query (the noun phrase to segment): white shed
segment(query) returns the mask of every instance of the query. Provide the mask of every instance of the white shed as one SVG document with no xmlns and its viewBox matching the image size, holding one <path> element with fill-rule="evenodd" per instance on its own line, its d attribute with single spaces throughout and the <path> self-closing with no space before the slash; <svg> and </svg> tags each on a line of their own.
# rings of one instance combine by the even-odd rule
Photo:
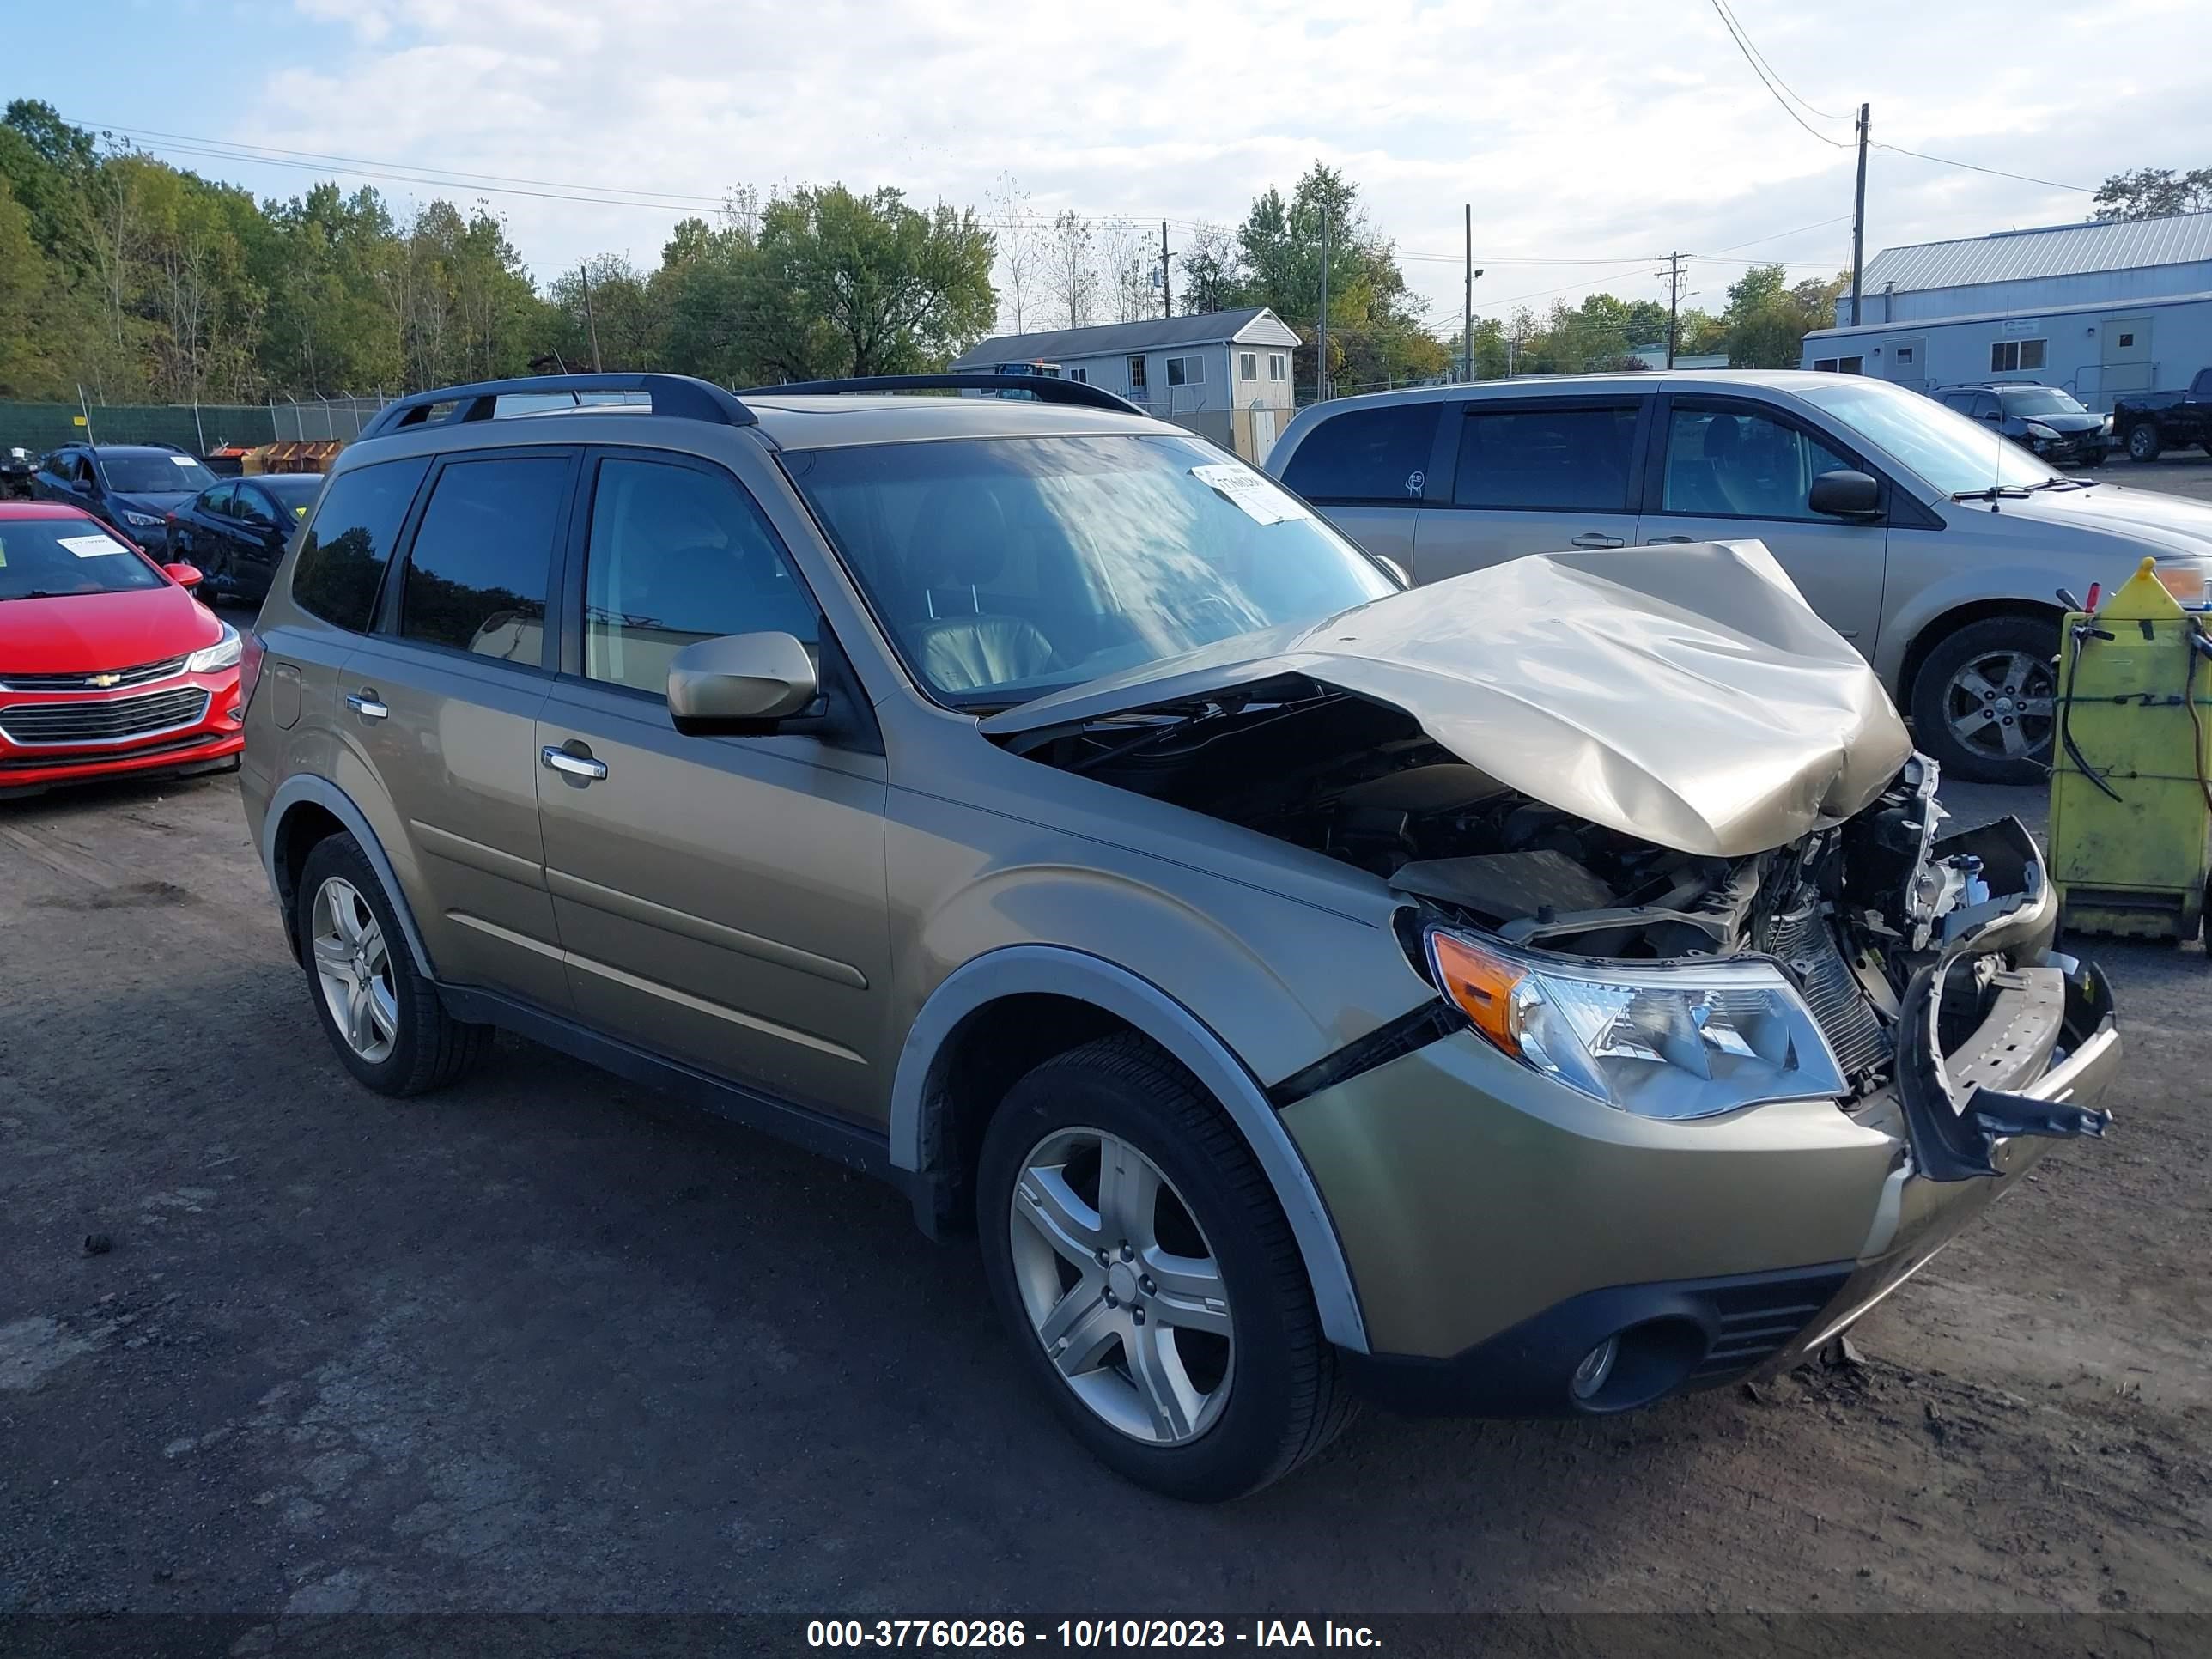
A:
<svg viewBox="0 0 2212 1659">
<path fill-rule="evenodd" d="M 1162 417 L 1188 427 L 1257 465 L 1264 461 L 1292 407 L 1292 352 L 1300 347 L 1299 336 L 1269 308 L 1259 307 L 990 337 L 959 355 L 950 367 L 957 371 L 988 372 L 1030 364 L 1105 388 Z"/>
<path fill-rule="evenodd" d="M 1807 368 L 1869 374 L 1920 388 L 1999 380 L 2062 386 L 2094 410 L 2110 410 L 2116 395 L 2185 388 L 2198 371 L 2212 364 L 2212 212 L 2149 220 L 2081 222 L 1882 251 L 1869 262 L 1863 277 L 1860 323 L 1850 325 L 1848 295 L 1838 301 L 1838 325 L 1807 335 L 1800 361 Z"/>
</svg>

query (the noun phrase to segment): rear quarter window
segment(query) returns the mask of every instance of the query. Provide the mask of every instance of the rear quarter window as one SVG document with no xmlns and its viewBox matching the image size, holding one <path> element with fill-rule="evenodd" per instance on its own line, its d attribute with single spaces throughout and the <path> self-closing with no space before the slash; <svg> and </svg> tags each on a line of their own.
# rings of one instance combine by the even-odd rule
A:
<svg viewBox="0 0 2212 1659">
<path fill-rule="evenodd" d="M 1420 501 L 1441 404 L 1433 401 L 1417 401 L 1349 410 L 1321 422 L 1302 441 L 1285 469 L 1284 483 L 1312 501 L 1414 505 Z"/>
<path fill-rule="evenodd" d="M 368 632 L 382 574 L 411 502 L 428 471 L 430 460 L 425 458 L 361 466 L 342 474 L 331 483 L 302 539 L 292 577 L 291 592 L 295 602 L 316 617 L 353 632 Z"/>
</svg>

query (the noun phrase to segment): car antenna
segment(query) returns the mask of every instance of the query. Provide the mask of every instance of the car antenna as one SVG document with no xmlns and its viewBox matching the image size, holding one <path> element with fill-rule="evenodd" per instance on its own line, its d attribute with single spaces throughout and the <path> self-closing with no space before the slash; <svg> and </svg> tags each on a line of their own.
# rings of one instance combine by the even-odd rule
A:
<svg viewBox="0 0 2212 1659">
<path fill-rule="evenodd" d="M 1998 418 L 1993 427 L 1997 448 L 1990 497 L 1992 515 L 2001 514 L 2001 495 L 2005 444 L 2007 441 L 2003 428 L 2004 415 L 2001 392 L 1997 395 Z"/>
</svg>

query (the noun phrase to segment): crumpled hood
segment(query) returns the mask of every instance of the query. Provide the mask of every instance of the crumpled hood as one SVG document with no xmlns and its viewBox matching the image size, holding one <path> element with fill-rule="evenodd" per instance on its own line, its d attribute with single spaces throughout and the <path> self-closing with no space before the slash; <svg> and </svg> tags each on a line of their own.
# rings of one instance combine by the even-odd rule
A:
<svg viewBox="0 0 2212 1659">
<path fill-rule="evenodd" d="M 1736 857 L 1770 849 L 1856 813 L 1876 797 L 1912 752 L 1899 716 L 1863 658 L 1814 614 L 1761 542 L 1740 541 L 1534 556 L 1378 599 L 1317 624 L 1263 631 L 1040 698 L 983 720 L 986 734 L 1009 735 L 1198 698 L 1285 675 L 1302 676 L 1402 709 L 1444 749 L 1525 795 L 1628 835 L 1695 854 Z"/>
</svg>

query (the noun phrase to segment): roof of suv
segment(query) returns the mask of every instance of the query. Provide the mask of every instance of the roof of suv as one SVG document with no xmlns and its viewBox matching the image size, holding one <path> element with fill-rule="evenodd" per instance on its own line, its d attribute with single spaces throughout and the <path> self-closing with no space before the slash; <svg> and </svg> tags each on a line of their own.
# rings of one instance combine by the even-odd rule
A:
<svg viewBox="0 0 2212 1659">
<path fill-rule="evenodd" d="M 761 430 L 781 449 L 805 449 L 938 439 L 1079 434 L 1140 431 L 1187 434 L 1186 429 L 1146 416 L 1110 410 L 993 397 L 951 397 L 931 394 L 781 395 L 747 393 L 744 401 L 757 415 Z"/>
</svg>

